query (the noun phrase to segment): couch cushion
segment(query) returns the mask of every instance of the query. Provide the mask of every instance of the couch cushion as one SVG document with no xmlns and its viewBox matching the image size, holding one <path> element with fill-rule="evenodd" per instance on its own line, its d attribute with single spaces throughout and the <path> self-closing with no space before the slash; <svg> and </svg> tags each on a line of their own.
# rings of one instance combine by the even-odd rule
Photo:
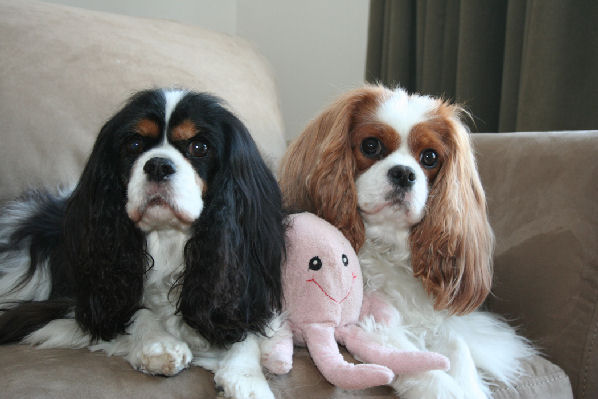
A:
<svg viewBox="0 0 598 399">
<path fill-rule="evenodd" d="M 493 399 L 536 399 L 540 398 L 561 399 L 572 399 L 573 397 L 571 385 L 569 379 L 562 369 L 554 364 L 539 356 L 535 356 L 527 359 L 523 362 L 523 370 L 525 374 L 514 386 L 508 387 L 503 384 L 499 384 L 493 388 Z"/>
<path fill-rule="evenodd" d="M 211 92 L 223 98 L 248 126 L 263 153 L 273 165 L 285 150 L 285 142 L 275 85 L 265 60 L 250 45 L 241 39 L 167 21 L 136 18 L 23 0 L 19 1 L 0 0 L 0 114 L 2 143 L 0 150 L 0 200 L 12 198 L 27 187 L 72 182 L 77 179 L 101 125 L 115 112 L 134 91 L 154 87 L 180 87 Z"/>
<path fill-rule="evenodd" d="M 167 398 L 207 398 L 216 397 L 212 374 L 198 367 L 193 367 L 170 378 L 146 375 L 135 370 L 120 356 L 108 357 L 102 352 L 92 353 L 85 349 L 38 349 L 23 345 L 0 346 L 1 397 L 30 399 L 37 398 L 60 399 L 93 398 L 113 399 L 132 398 L 162 399 Z"/>
</svg>

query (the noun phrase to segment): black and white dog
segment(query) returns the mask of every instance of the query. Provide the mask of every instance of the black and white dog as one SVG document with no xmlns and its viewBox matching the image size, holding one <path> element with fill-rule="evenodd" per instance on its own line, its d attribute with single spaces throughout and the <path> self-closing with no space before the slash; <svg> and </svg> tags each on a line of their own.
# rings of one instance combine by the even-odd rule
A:
<svg viewBox="0 0 598 399">
<path fill-rule="evenodd" d="M 216 383 L 222 386 L 227 397 L 273 397 L 260 368 L 260 350 L 263 334 L 281 305 L 280 263 L 284 252 L 284 232 L 280 190 L 244 125 L 213 96 L 181 90 L 161 89 L 139 92 L 102 127 L 87 164 L 74 191 L 56 195 L 37 191 L 3 207 L 0 218 L 0 343 L 21 342 L 47 347 L 88 347 L 125 357 L 133 367 L 149 374 L 174 375 L 193 363 L 214 370 Z"/>
</svg>

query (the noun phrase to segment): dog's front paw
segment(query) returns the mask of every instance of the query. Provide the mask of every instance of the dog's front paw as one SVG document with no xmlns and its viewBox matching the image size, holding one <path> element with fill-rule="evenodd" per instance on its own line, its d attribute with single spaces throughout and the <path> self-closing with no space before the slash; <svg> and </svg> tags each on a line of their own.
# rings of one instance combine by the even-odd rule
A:
<svg viewBox="0 0 598 399">
<path fill-rule="evenodd" d="M 224 396 L 228 398 L 239 399 L 275 399 L 261 370 L 249 370 L 242 368 L 231 367 L 218 370 L 215 374 L 215 381 L 216 385 L 222 388 L 224 392 Z"/>
<path fill-rule="evenodd" d="M 148 374 L 171 376 L 176 374 L 188 367 L 192 359 L 192 354 L 187 344 L 181 341 L 174 339 L 162 339 L 164 340 L 151 341 L 143 344 L 139 358 L 139 363 L 137 368 L 141 371 Z"/>
</svg>

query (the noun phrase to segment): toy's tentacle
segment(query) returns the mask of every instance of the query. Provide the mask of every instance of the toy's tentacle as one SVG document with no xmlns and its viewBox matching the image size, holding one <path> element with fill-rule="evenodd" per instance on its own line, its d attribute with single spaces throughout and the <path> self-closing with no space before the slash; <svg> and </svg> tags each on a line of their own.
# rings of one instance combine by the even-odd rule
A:
<svg viewBox="0 0 598 399">
<path fill-rule="evenodd" d="M 334 327 L 314 324 L 303 327 L 303 333 L 307 347 L 316 365 L 324 377 L 331 383 L 343 389 L 362 389 L 370 387 L 388 384 L 394 379 L 394 373 L 388 368 L 380 365 L 370 364 L 352 364 L 345 361 L 339 351 L 334 335 Z"/>
<path fill-rule="evenodd" d="M 336 340 L 345 346 L 349 352 L 366 362 L 380 364 L 389 367 L 394 373 L 398 374 L 417 373 L 432 370 L 448 370 L 450 366 L 449 358 L 435 352 L 415 351 L 401 351 L 371 342 L 371 337 L 363 330 L 356 325 L 349 325 L 336 329 Z"/>
<path fill-rule="evenodd" d="M 269 337 L 263 337 L 260 347 L 262 353 L 261 358 L 262 365 L 269 371 L 275 374 L 286 374 L 291 370 L 292 366 L 293 344 L 293 338 L 291 328 L 286 320 L 273 328 L 273 335 Z"/>
</svg>

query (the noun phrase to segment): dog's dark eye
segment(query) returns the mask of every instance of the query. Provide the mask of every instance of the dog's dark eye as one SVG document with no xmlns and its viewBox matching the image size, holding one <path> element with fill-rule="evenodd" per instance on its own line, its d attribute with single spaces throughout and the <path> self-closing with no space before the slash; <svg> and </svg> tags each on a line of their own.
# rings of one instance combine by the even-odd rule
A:
<svg viewBox="0 0 598 399">
<path fill-rule="evenodd" d="M 201 141 L 193 141 L 189 144 L 188 151 L 189 156 L 194 157 L 204 157 L 208 154 L 209 150 L 209 148 L 207 144 Z"/>
<path fill-rule="evenodd" d="M 383 152 L 384 148 L 380 140 L 374 137 L 370 137 L 363 140 L 361 144 L 361 150 L 364 155 L 369 158 L 377 158 L 381 156 Z"/>
<path fill-rule="evenodd" d="M 125 147 L 126 151 L 130 154 L 134 154 L 132 155 L 138 154 L 142 152 L 144 148 L 144 144 L 143 140 L 139 137 L 133 137 L 126 142 Z"/>
<path fill-rule="evenodd" d="M 322 261 L 321 260 L 318 256 L 314 256 L 314 257 L 310 259 L 309 264 L 309 269 L 312 270 L 316 271 L 321 269 L 322 265 Z"/>
<path fill-rule="evenodd" d="M 427 149 L 423 151 L 422 151 L 420 155 L 420 162 L 424 168 L 429 169 L 435 168 L 437 166 L 438 160 L 438 156 L 437 152 L 431 149 Z"/>
<path fill-rule="evenodd" d="M 349 261 L 347 256 L 344 253 L 342 256 L 342 261 L 344 266 L 348 266 Z"/>
</svg>

